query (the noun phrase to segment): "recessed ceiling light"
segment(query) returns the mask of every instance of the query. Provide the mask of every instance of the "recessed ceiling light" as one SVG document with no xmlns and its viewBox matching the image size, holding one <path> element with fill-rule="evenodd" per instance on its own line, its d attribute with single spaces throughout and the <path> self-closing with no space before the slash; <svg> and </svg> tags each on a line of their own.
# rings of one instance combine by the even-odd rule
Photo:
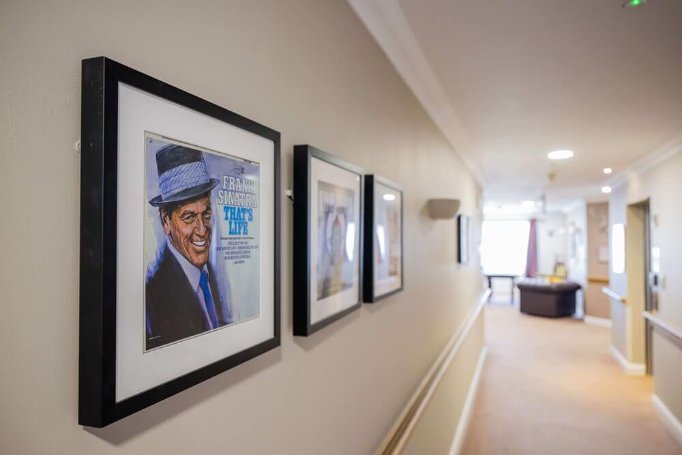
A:
<svg viewBox="0 0 682 455">
<path fill-rule="evenodd" d="M 547 154 L 548 159 L 553 160 L 562 160 L 571 158 L 574 156 L 574 152 L 570 150 L 554 150 L 556 151 L 552 151 Z"/>
<path fill-rule="evenodd" d="M 612 189 L 610 186 L 603 186 L 601 189 L 602 193 L 607 194 L 611 193 Z"/>
<path fill-rule="evenodd" d="M 528 209 L 534 209 L 536 205 L 535 201 L 529 200 L 525 200 L 527 201 L 523 201 L 521 204 L 522 207 Z"/>
<path fill-rule="evenodd" d="M 603 169 L 603 173 L 609 175 L 607 174 L 611 174 L 613 172 L 612 168 L 608 167 L 607 167 Z"/>
</svg>

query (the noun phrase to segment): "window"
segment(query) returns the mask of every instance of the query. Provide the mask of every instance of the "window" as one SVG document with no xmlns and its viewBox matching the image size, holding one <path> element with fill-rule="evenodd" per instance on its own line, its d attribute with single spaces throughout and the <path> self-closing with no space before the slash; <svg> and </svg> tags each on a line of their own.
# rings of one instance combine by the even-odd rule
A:
<svg viewBox="0 0 682 455">
<path fill-rule="evenodd" d="M 484 221 L 482 227 L 481 260 L 484 274 L 510 274 L 523 275 L 525 271 L 527 254 L 529 230 L 529 222 L 525 220 L 516 220 L 512 221 Z"/>
</svg>

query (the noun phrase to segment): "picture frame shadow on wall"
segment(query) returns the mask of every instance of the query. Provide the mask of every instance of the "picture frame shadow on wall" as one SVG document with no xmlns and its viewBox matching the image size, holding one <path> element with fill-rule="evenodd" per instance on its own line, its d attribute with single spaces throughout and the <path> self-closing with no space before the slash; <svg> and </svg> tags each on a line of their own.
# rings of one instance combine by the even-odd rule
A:
<svg viewBox="0 0 682 455">
<path fill-rule="evenodd" d="M 469 261 L 469 250 L 470 224 L 470 220 L 468 216 L 460 213 L 457 217 L 457 260 L 458 264 L 466 265 Z"/>
<path fill-rule="evenodd" d="M 308 336 L 360 308 L 362 301 L 362 272 L 363 172 L 360 168 L 309 145 L 295 145 L 294 150 L 294 193 L 293 318 L 293 331 L 295 336 Z"/>
<path fill-rule="evenodd" d="M 404 249 L 403 234 L 403 192 L 400 186 L 384 178 L 374 175 L 365 175 L 365 224 L 364 241 L 363 296 L 365 302 L 373 303 L 397 293 L 403 290 L 404 282 L 404 264 L 403 253 Z"/>
<path fill-rule="evenodd" d="M 103 427 L 238 365 L 280 345 L 280 133 L 205 100 L 102 56 L 82 61 L 80 310 L 79 385 L 79 425 Z"/>
</svg>

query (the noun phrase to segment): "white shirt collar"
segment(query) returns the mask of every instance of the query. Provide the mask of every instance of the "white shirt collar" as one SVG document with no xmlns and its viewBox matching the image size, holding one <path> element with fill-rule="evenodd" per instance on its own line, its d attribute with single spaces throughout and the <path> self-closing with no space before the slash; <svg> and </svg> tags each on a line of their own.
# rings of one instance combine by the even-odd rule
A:
<svg viewBox="0 0 682 455">
<path fill-rule="evenodd" d="M 208 271 L 205 264 L 201 270 L 187 260 L 182 254 L 178 252 L 170 241 L 167 241 L 167 245 L 174 256 L 181 266 L 191 285 L 193 290 L 196 292 L 199 290 L 199 284 L 201 276 L 201 271 Z"/>
</svg>

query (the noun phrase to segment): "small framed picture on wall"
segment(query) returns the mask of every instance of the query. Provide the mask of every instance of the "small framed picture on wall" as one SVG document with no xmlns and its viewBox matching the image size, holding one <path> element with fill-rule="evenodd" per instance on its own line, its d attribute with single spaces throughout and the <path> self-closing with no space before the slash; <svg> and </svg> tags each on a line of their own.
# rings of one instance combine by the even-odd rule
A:
<svg viewBox="0 0 682 455">
<path fill-rule="evenodd" d="M 467 215 L 461 214 L 457 216 L 457 262 L 460 264 L 467 264 L 469 261 L 469 252 L 470 220 Z"/>
<path fill-rule="evenodd" d="M 364 262 L 363 285 L 364 301 L 372 303 L 401 291 L 403 286 L 403 192 L 398 185 L 375 175 L 365 175 L 365 211 Z"/>
<path fill-rule="evenodd" d="M 362 231 L 363 171 L 357 167 L 309 145 L 297 145 L 294 149 L 294 278 L 293 286 L 294 336 L 308 336 L 357 309 L 361 306 L 362 247 Z"/>
</svg>

